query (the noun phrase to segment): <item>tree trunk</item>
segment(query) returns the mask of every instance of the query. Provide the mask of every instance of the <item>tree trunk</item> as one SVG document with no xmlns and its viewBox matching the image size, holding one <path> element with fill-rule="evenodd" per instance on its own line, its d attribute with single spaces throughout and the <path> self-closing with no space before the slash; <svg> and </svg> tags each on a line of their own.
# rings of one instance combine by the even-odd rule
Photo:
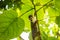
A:
<svg viewBox="0 0 60 40">
<path fill-rule="evenodd" d="M 33 20 L 34 20 L 36 19 L 32 19 L 31 22 L 31 26 L 32 36 L 33 40 L 41 40 L 41 38 L 40 31 L 38 27 L 37 20 L 33 22 Z"/>
</svg>

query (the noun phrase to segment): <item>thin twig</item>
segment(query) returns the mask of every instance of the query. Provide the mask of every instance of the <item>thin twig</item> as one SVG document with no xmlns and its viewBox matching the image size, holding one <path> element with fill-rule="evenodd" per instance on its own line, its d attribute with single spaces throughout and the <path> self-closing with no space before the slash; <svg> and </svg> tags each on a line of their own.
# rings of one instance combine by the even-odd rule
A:
<svg viewBox="0 0 60 40">
<path fill-rule="evenodd" d="M 21 17 L 25 14 L 32 10 L 33 9 L 35 8 L 32 8 L 30 9 L 24 13 L 21 13 L 23 14 L 19 17 Z"/>
<path fill-rule="evenodd" d="M 52 0 L 48 2 L 38 9 L 37 12 L 44 7 L 49 3 L 53 1 L 54 0 Z"/>
</svg>

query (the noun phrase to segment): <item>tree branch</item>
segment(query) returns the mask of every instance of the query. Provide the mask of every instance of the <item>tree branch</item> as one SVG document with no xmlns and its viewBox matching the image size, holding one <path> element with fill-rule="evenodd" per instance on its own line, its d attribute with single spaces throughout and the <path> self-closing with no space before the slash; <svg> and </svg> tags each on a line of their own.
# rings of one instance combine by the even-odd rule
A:
<svg viewBox="0 0 60 40">
<path fill-rule="evenodd" d="M 33 15 L 32 20 L 34 20 L 33 18 L 35 18 L 36 19 L 35 22 L 31 22 L 32 36 L 33 37 L 33 40 L 36 40 L 36 37 L 37 37 L 37 40 L 41 40 L 41 34 L 40 34 L 39 24 L 37 20 L 39 19 L 37 18 L 37 10 L 36 10 L 36 5 L 34 4 L 34 1 L 32 0 L 31 2 L 32 2 L 33 6 L 34 6 L 34 15 Z M 35 18 L 36 17 L 36 18 Z"/>
<path fill-rule="evenodd" d="M 25 14 L 32 10 L 33 9 L 35 8 L 32 8 L 30 9 L 24 13 L 21 13 L 23 14 L 19 17 L 21 17 Z"/>
<path fill-rule="evenodd" d="M 49 3 L 53 1 L 54 0 L 52 0 L 48 2 L 41 7 L 35 12 L 37 12 L 44 7 Z M 35 8 L 32 8 L 30 9 L 24 13 L 19 17 L 21 17 L 25 14 Z M 32 4 L 34 5 L 33 2 Z"/>
<path fill-rule="evenodd" d="M 54 0 L 52 0 L 50 1 L 45 4 L 40 8 L 35 12 L 37 12 L 48 4 Z"/>
</svg>

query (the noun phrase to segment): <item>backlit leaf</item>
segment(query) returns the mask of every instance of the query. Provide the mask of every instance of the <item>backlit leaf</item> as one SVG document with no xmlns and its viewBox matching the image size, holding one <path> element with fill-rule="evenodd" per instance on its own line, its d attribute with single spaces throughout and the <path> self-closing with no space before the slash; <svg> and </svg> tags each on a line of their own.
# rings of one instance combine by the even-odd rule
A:
<svg viewBox="0 0 60 40">
<path fill-rule="evenodd" d="M 20 35 L 24 28 L 24 20 L 19 17 L 18 16 L 16 12 L 12 10 L 7 10 L 3 12 L 4 13 L 0 15 L 0 40 L 8 40 L 16 37 Z"/>
</svg>

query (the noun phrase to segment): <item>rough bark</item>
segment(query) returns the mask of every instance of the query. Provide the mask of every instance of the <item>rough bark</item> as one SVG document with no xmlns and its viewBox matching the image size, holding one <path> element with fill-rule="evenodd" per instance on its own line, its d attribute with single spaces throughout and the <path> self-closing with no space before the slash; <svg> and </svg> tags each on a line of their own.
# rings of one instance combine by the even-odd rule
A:
<svg viewBox="0 0 60 40">
<path fill-rule="evenodd" d="M 30 15 L 29 20 L 30 18 L 31 26 L 32 36 L 33 40 L 41 40 L 41 38 L 40 31 L 38 26 L 38 22 L 35 17 L 34 17 Z"/>
</svg>

